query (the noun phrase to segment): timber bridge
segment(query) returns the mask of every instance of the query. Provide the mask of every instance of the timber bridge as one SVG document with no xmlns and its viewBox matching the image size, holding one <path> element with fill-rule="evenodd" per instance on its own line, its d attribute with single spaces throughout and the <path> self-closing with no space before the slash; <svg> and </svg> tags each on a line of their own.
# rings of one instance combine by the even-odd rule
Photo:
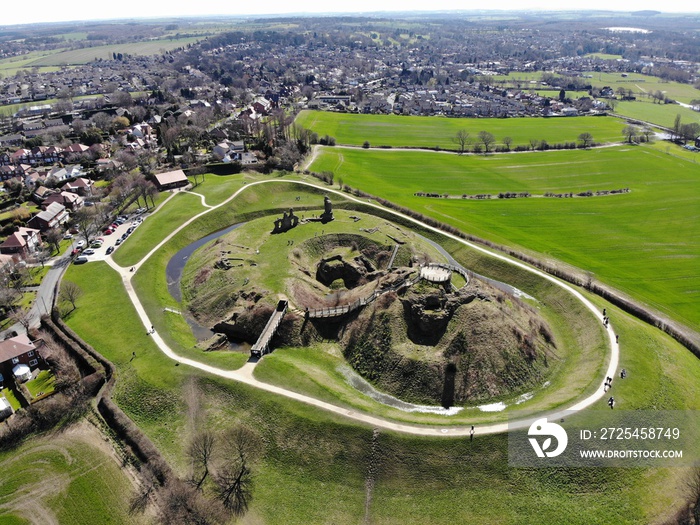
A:
<svg viewBox="0 0 700 525">
<path fill-rule="evenodd" d="M 281 322 L 288 308 L 288 302 L 285 300 L 280 300 L 275 310 L 270 317 L 267 323 L 257 341 L 251 348 L 251 357 L 260 358 L 270 352 L 269 348 L 270 342 Z"/>
</svg>

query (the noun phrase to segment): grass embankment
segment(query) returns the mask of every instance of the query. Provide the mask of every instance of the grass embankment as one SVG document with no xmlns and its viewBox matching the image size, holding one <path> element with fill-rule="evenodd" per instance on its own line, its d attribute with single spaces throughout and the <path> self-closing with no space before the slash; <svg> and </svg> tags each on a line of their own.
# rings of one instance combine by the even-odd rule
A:
<svg viewBox="0 0 700 525">
<path fill-rule="evenodd" d="M 453 139 L 461 129 L 469 132 L 473 143 L 478 143 L 478 132 L 484 131 L 492 132 L 499 146 L 506 135 L 512 138 L 511 150 L 517 146 L 530 146 L 530 139 L 545 140 L 550 144 L 578 141 L 578 136 L 584 132 L 590 132 L 596 143 L 620 142 L 624 138 L 621 132 L 625 122 L 613 117 L 567 117 L 507 119 L 489 118 L 480 119 L 385 115 L 362 115 L 304 110 L 297 117 L 294 123 L 317 133 L 321 136 L 328 135 L 335 137 L 338 144 L 360 146 L 367 140 L 372 147 L 390 146 L 395 147 L 439 148 L 453 150 L 459 149 Z"/>
<path fill-rule="evenodd" d="M 260 457 L 253 466 L 254 492 L 248 518 L 251 522 L 301 524 L 331 522 L 343 524 L 369 519 L 373 523 L 450 523 L 477 520 L 484 523 L 514 523 L 532 522 L 554 524 L 624 523 L 635 524 L 658 522 L 672 514 L 682 501 L 683 469 L 634 470 L 626 469 L 512 469 L 507 466 L 506 436 L 479 436 L 471 443 L 466 439 L 420 439 L 380 432 L 373 448 L 371 430 L 309 407 L 241 385 L 202 375 L 183 366 L 176 367 L 154 349 L 131 309 L 122 296 L 118 281 L 102 279 L 113 274 L 102 264 L 102 273 L 78 272 L 96 265 L 91 264 L 69 270 L 87 294 L 68 323 L 99 351 L 118 365 L 116 401 L 130 414 L 184 476 L 189 470 L 183 453 L 193 428 L 220 431 L 242 422 L 260 435 Z M 622 366 L 627 366 L 629 381 L 616 383 L 615 391 L 626 407 L 698 408 L 700 368 L 699 361 L 672 339 L 608 306 L 615 327 L 621 334 Z M 219 217 L 204 217 L 193 225 L 193 234 L 207 233 L 236 215 L 228 206 Z M 268 197 L 292 199 L 299 194 L 291 187 L 285 192 L 264 187 Z M 262 193 L 240 195 L 251 209 L 261 205 Z M 115 297 L 112 307 L 97 308 L 107 288 Z M 141 291 L 152 292 L 164 287 L 164 276 L 150 287 L 144 278 Z M 163 275 L 165 257 L 152 276 Z M 129 362 L 133 347 L 138 348 L 136 360 Z M 178 236 L 172 242 L 184 244 L 188 241 Z M 375 473 L 368 482 L 368 471 Z"/>
<path fill-rule="evenodd" d="M 311 248 L 306 242 L 325 236 L 331 240 L 336 236 L 350 234 L 362 237 L 390 251 L 398 238 L 417 253 L 435 260 L 442 260 L 437 250 L 408 230 L 400 228 L 381 218 L 354 211 L 335 208 L 334 212 L 335 220 L 329 223 L 306 223 L 282 234 L 272 234 L 274 215 L 254 220 L 201 248 L 189 258 L 183 273 L 184 304 L 193 306 L 201 315 L 217 321 L 226 315 L 227 300 L 234 294 L 256 290 L 264 294 L 265 300 L 272 305 L 276 304 L 279 294 L 285 294 L 297 308 L 314 307 L 314 304 L 302 304 L 297 300 L 294 288 L 303 288 L 319 296 L 324 296 L 314 275 L 306 277 L 301 270 L 313 272 L 321 258 L 336 254 L 334 252 L 308 253 Z M 308 193 L 304 187 L 298 187 L 294 200 L 287 202 L 298 207 L 316 207 L 313 211 L 295 211 L 299 218 L 318 215 L 324 200 L 316 193 Z M 276 189 L 287 185 L 274 184 L 274 188 L 250 188 L 251 193 L 276 194 Z M 228 270 L 215 269 L 215 264 L 223 258 L 233 267 Z M 360 252 L 353 252 L 345 255 L 351 258 Z M 337 206 L 339 199 L 333 197 Z M 326 294 L 334 291 L 328 288 Z"/>
<path fill-rule="evenodd" d="M 700 276 L 695 270 L 700 254 L 700 238 L 695 224 L 700 186 L 695 163 L 667 155 L 649 147 L 625 146 L 589 151 L 571 151 L 464 157 L 423 152 L 347 150 L 323 148 L 310 168 L 315 171 L 332 171 L 347 184 L 448 223 L 467 233 L 501 244 L 536 253 L 542 258 L 562 261 L 592 273 L 593 277 L 622 291 L 697 330 L 700 325 L 700 311 L 696 307 Z M 575 192 L 629 188 L 631 193 L 611 196 L 567 199 L 547 198 L 492 199 L 487 200 L 423 198 L 414 196 L 415 192 L 447 193 L 451 195 L 528 191 L 534 194 Z"/>
<path fill-rule="evenodd" d="M 82 421 L 60 432 L 49 435 L 35 437 L 17 449 L 7 452 L 0 452 L 0 520 L 3 524 L 58 523 L 68 525 L 147 523 L 142 517 L 129 514 L 129 499 L 133 489 L 133 485 L 117 460 L 113 457 L 114 453 L 98 431 L 87 422 Z"/>
<path fill-rule="evenodd" d="M 539 277 L 465 247 L 435 234 L 427 234 L 435 240 L 444 243 L 460 263 L 477 273 L 506 282 L 535 297 L 537 301 L 531 303 L 550 326 L 557 342 L 555 354 L 549 356 L 548 384 L 529 392 L 534 396 L 525 404 L 515 404 L 520 393 L 495 399 L 504 401 L 509 407 L 503 412 L 482 412 L 473 407 L 449 417 L 417 413 L 406 413 L 378 403 L 350 388 L 341 371 L 342 367 L 347 365 L 336 345 L 318 345 L 313 349 L 286 349 L 274 352 L 259 363 L 255 373 L 257 378 L 336 403 L 379 414 L 387 418 L 414 422 L 449 425 L 461 425 L 501 421 L 511 417 L 513 411 L 532 413 L 562 407 L 576 399 L 592 393 L 599 384 L 603 368 L 607 362 L 607 347 L 602 335 L 602 323 L 567 292 Z M 448 330 L 460 329 L 452 323 Z"/>
<path fill-rule="evenodd" d="M 176 367 L 149 351 L 129 364 L 128 344 L 116 344 L 106 331 L 92 329 L 85 339 L 117 364 L 119 372 L 117 401 L 161 448 L 183 475 L 189 470 L 182 456 L 192 430 L 183 413 L 191 413 L 197 427 L 219 431 L 241 422 L 260 434 L 260 459 L 252 466 L 255 485 L 249 519 L 267 523 L 320 523 L 331 517 L 335 523 L 355 523 L 365 517 L 366 485 L 370 461 L 376 470 L 368 515 L 373 523 L 447 523 L 479 517 L 482 522 L 501 523 L 535 522 L 553 524 L 597 523 L 604 516 L 608 523 L 649 523 L 669 514 L 679 503 L 683 471 L 611 469 L 539 470 L 509 469 L 505 436 L 479 436 L 471 443 L 465 439 L 448 440 L 420 439 L 380 433 L 373 456 L 371 430 L 294 402 L 217 378 L 203 377 L 184 367 Z M 636 320 L 623 320 L 624 314 L 612 311 L 613 322 L 622 329 L 623 363 L 630 373 L 630 382 L 616 384 L 616 395 L 628 406 L 652 404 L 658 408 L 697 408 L 699 371 L 697 360 L 671 339 Z M 115 315 L 112 322 L 115 330 L 128 335 L 132 325 L 127 317 Z M 98 288 L 90 288 L 88 295 L 102 295 Z M 73 318 L 70 325 L 81 332 L 85 327 L 75 325 Z M 85 275 L 85 282 L 95 277 Z"/>
</svg>

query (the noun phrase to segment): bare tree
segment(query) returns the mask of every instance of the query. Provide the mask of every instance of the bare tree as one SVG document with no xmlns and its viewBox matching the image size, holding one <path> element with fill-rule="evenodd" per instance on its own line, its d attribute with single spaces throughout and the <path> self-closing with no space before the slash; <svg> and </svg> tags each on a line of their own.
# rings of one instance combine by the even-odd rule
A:
<svg viewBox="0 0 700 525">
<path fill-rule="evenodd" d="M 56 228 L 50 228 L 47 232 L 43 234 L 44 239 L 53 249 L 54 253 L 58 253 L 60 249 L 60 242 L 62 238 L 62 234 L 60 230 Z"/>
<path fill-rule="evenodd" d="M 653 131 L 651 127 L 647 125 L 644 125 L 641 132 L 642 134 L 645 138 L 645 142 L 649 142 L 650 138 L 653 133 Z"/>
<path fill-rule="evenodd" d="M 98 215 L 92 207 L 84 207 L 77 210 L 73 213 L 73 223 L 75 227 L 77 227 L 79 234 L 84 238 L 85 242 L 89 244 L 91 241 L 100 230 Z"/>
<path fill-rule="evenodd" d="M 247 510 L 252 494 L 252 479 L 250 470 L 245 463 L 231 463 L 224 466 L 217 474 L 215 478 L 218 488 L 217 492 L 218 496 L 225 508 L 232 512 L 235 516 L 242 516 Z"/>
<path fill-rule="evenodd" d="M 10 314 L 10 318 L 13 323 L 19 324 L 28 332 L 33 320 L 29 308 L 17 308 Z"/>
<path fill-rule="evenodd" d="M 217 487 L 217 494 L 224 507 L 237 516 L 243 515 L 247 510 L 252 494 L 252 478 L 249 463 L 257 454 L 259 443 L 257 436 L 248 428 L 239 426 L 225 434 L 223 441 L 223 449 L 226 459 L 215 475 L 215 480 Z"/>
<path fill-rule="evenodd" d="M 458 131 L 455 137 L 451 140 L 458 145 L 458 154 L 461 155 L 465 152 L 470 142 L 469 137 L 470 133 L 463 129 Z"/>
<path fill-rule="evenodd" d="M 686 480 L 686 487 L 692 510 L 694 521 L 696 524 L 700 523 L 700 466 L 696 466 L 692 468 L 690 477 Z"/>
<path fill-rule="evenodd" d="M 73 282 L 64 280 L 61 284 L 60 292 L 59 297 L 63 300 L 70 302 L 74 310 L 77 308 L 76 303 L 79 298 L 83 295 L 83 291 L 80 286 Z"/>
<path fill-rule="evenodd" d="M 201 490 L 201 487 L 209 474 L 211 461 L 213 455 L 215 439 L 213 434 L 208 431 L 197 433 L 193 438 L 187 452 L 188 456 L 191 460 L 193 469 L 191 482 L 197 490 Z M 197 472 L 201 472 L 201 476 L 198 475 Z M 199 479 L 195 479 L 196 475 Z"/>
<path fill-rule="evenodd" d="M 502 139 L 503 144 L 506 146 L 506 147 L 508 151 L 510 151 L 512 142 L 512 138 L 509 136 L 507 136 Z"/>
<path fill-rule="evenodd" d="M 483 145 L 485 153 L 489 153 L 491 146 L 495 143 L 495 139 L 494 135 L 489 132 L 485 131 L 480 131 L 478 135 L 480 141 Z"/>
</svg>

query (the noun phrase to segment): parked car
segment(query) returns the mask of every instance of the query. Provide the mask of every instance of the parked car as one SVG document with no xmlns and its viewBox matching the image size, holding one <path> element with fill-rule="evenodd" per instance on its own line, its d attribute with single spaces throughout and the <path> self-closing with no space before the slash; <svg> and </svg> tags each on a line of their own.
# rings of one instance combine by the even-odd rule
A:
<svg viewBox="0 0 700 525">
<path fill-rule="evenodd" d="M 111 254 L 114 250 L 114 246 L 109 246 L 106 251 L 107 256 L 108 255 Z"/>
<path fill-rule="evenodd" d="M 108 228 L 103 231 L 103 233 L 106 235 L 111 235 L 113 232 L 113 230 L 109 228 Z"/>
<path fill-rule="evenodd" d="M 123 240 L 120 238 L 119 238 L 115 241 L 115 245 L 117 245 L 117 246 L 121 244 Z"/>
<path fill-rule="evenodd" d="M 79 255 L 81 252 L 81 250 L 77 248 L 71 251 L 71 256 L 74 257 L 77 255 Z"/>
<path fill-rule="evenodd" d="M 70 233 L 66 233 L 65 235 L 64 233 L 63 239 L 72 239 L 73 237 L 74 236 Z"/>
<path fill-rule="evenodd" d="M 102 241 L 96 241 L 98 240 L 94 241 L 90 244 L 90 248 L 99 248 L 101 247 L 103 243 Z"/>
<path fill-rule="evenodd" d="M 76 248 L 82 249 L 85 245 L 85 241 L 83 240 L 77 241 Z"/>
<path fill-rule="evenodd" d="M 81 256 L 76 257 L 74 261 L 75 264 L 80 264 L 88 262 L 88 257 L 83 255 L 79 255 Z"/>
<path fill-rule="evenodd" d="M 85 255 L 93 255 L 95 252 L 95 250 L 91 248 L 88 248 L 82 252 L 84 256 Z"/>
</svg>

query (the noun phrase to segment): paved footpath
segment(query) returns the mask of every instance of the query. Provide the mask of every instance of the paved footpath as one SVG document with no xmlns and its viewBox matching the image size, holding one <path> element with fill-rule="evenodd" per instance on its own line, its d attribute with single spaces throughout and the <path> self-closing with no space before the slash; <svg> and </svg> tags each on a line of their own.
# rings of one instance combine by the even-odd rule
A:
<svg viewBox="0 0 700 525">
<path fill-rule="evenodd" d="M 469 436 L 472 425 L 450 427 L 414 425 L 394 422 L 365 413 L 343 407 L 257 380 L 253 375 L 256 362 L 250 361 L 238 370 L 227 370 L 211 366 L 192 359 L 181 357 L 170 348 L 156 331 L 152 335 L 154 341 L 165 355 L 177 362 L 218 376 L 236 381 L 328 411 L 341 416 L 379 428 L 408 434 L 428 436 Z M 502 260 L 533 273 L 564 289 L 584 304 L 596 318 L 602 318 L 598 308 L 570 285 L 528 265 L 422 223 L 415 219 L 373 203 L 362 200 L 329 188 L 301 181 L 287 181 L 268 180 L 250 183 L 239 189 L 225 201 L 194 216 L 175 230 L 165 238 L 135 265 L 137 269 L 175 235 L 198 218 L 232 201 L 241 193 L 252 186 L 282 182 L 300 184 L 338 195 L 346 199 L 379 209 L 446 236 L 471 248 Z M 605 383 L 606 377 L 615 377 L 619 359 L 619 349 L 612 326 L 609 322 L 606 330 L 611 351 L 608 366 L 595 392 L 586 398 L 561 410 L 539 414 L 530 418 L 507 422 L 492 424 L 476 425 L 476 434 L 504 433 L 510 429 L 528 428 L 532 422 L 544 416 L 553 419 L 560 419 L 574 412 L 585 409 L 606 396 Z M 134 273 L 116 264 L 110 256 L 105 261 L 120 274 L 125 288 L 143 324 L 145 330 L 150 330 L 152 323 L 133 288 L 131 281 Z"/>
</svg>

